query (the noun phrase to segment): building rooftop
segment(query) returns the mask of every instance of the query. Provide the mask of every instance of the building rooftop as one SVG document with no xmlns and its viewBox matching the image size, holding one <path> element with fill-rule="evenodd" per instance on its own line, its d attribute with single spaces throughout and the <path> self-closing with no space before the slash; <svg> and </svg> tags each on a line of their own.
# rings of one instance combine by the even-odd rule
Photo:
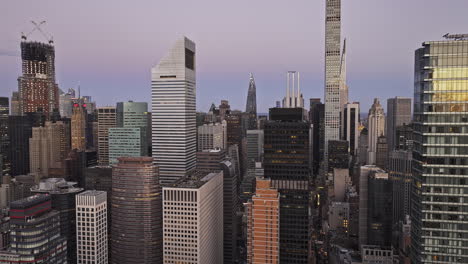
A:
<svg viewBox="0 0 468 264">
<path fill-rule="evenodd" d="M 216 176 L 217 176 L 220 171 L 216 172 L 208 172 L 204 171 L 194 170 L 185 177 L 182 178 L 171 184 L 168 184 L 164 187 L 173 188 L 182 188 L 197 189 L 201 187 L 206 183 Z"/>
<path fill-rule="evenodd" d="M 45 194 L 36 194 L 31 196 L 30 196 L 10 203 L 10 209 L 21 209 L 26 208 L 33 205 L 51 200 L 51 198 L 49 195 Z"/>
<path fill-rule="evenodd" d="M 82 196 L 99 196 L 105 194 L 103 195 L 107 195 L 107 192 L 103 191 L 93 190 L 88 190 L 83 192 L 77 195 Z"/>
<path fill-rule="evenodd" d="M 37 185 L 31 188 L 31 192 L 38 193 L 62 194 L 71 193 L 77 193 L 82 191 L 85 189 L 76 187 L 77 183 L 78 182 L 67 182 L 65 179 L 61 178 L 49 178 L 47 179 L 41 180 L 41 182 Z"/>
</svg>

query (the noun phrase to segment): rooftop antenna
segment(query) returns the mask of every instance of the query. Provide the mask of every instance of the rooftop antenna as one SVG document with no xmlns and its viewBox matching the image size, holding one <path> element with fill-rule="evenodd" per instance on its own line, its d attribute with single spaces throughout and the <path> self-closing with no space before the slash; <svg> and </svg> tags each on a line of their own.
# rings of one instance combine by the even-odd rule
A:
<svg viewBox="0 0 468 264">
<path fill-rule="evenodd" d="M 452 34 L 448 33 L 442 36 L 445 37 L 443 38 L 450 40 L 468 40 L 468 34 Z"/>
<path fill-rule="evenodd" d="M 45 24 L 46 22 L 45 20 L 40 22 L 31 21 L 31 22 L 34 26 L 34 27 L 30 32 L 26 34 L 23 32 L 21 32 L 21 39 L 25 41 L 26 41 L 29 36 L 34 32 L 37 30 L 38 31 L 42 34 L 49 44 L 53 44 L 53 37 L 52 35 L 47 33 L 43 30 L 42 30 L 41 26 Z"/>
</svg>

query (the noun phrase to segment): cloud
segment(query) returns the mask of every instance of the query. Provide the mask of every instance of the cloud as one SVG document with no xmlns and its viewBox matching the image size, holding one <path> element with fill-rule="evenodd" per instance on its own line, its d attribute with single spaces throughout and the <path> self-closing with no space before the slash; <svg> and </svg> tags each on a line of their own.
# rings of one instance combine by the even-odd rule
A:
<svg viewBox="0 0 468 264">
<path fill-rule="evenodd" d="M 8 56 L 19 57 L 20 53 L 16 51 L 1 49 L 0 47 L 0 56 Z"/>
</svg>

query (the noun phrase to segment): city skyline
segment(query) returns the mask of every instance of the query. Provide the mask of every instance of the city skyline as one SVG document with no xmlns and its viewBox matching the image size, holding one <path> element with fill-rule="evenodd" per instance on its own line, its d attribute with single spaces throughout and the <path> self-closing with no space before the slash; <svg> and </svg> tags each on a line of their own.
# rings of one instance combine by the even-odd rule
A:
<svg viewBox="0 0 468 264">
<path fill-rule="evenodd" d="M 114 104 L 121 100 L 150 101 L 150 70 L 177 38 L 185 34 L 199 45 L 197 101 L 197 111 L 207 111 L 212 102 L 218 103 L 222 99 L 229 99 L 233 109 L 244 109 L 249 81 L 249 72 L 253 72 L 256 78 L 258 101 L 258 113 L 264 113 L 282 98 L 288 70 L 301 71 L 303 98 L 318 97 L 323 98 L 324 66 L 324 1 L 299 1 L 293 5 L 283 2 L 268 2 L 268 9 L 263 8 L 266 2 L 249 3 L 242 1 L 224 4 L 208 1 L 187 4 L 187 11 L 183 11 L 183 18 L 177 23 L 165 23 L 172 12 L 160 11 L 174 8 L 179 3 L 142 3 L 138 7 L 114 1 L 114 8 L 104 22 L 100 18 L 100 13 L 89 8 L 90 2 L 75 4 L 66 4 L 55 1 L 38 2 L 6 3 L 0 21 L 11 26 L 0 29 L 2 36 L 0 43 L 0 90 L 7 95 L 15 90 L 21 66 L 19 55 L 20 32 L 29 32 L 33 27 L 28 20 L 47 20 L 45 30 L 54 36 L 56 52 L 57 80 L 60 88 L 65 91 L 81 82 L 82 94 L 91 95 L 101 106 Z M 343 1 L 343 24 L 342 39 L 348 38 L 348 81 L 351 101 L 360 101 L 362 112 L 366 112 L 375 96 L 383 101 L 395 95 L 411 97 L 413 89 L 412 74 L 414 49 L 426 40 L 441 40 L 444 33 L 463 33 L 468 24 L 463 18 L 463 12 L 468 6 L 467 1 L 450 1 L 450 7 L 439 1 L 377 1 L 364 0 L 358 5 L 351 5 L 349 1 Z M 427 12 L 436 10 L 444 15 L 423 19 L 416 12 L 423 2 Z M 45 41 L 36 31 L 30 39 Z M 204 9 L 220 11 L 200 16 Z M 86 14 L 87 20 L 78 19 L 80 15 Z M 385 49 L 393 50 L 390 55 Z M 57 14 L 52 10 L 62 10 Z M 99 10 L 100 3 L 94 10 Z M 296 44 L 290 45 L 291 39 Z M 262 37 L 256 37 L 260 32 Z M 91 63 L 89 67 L 82 66 Z"/>
</svg>

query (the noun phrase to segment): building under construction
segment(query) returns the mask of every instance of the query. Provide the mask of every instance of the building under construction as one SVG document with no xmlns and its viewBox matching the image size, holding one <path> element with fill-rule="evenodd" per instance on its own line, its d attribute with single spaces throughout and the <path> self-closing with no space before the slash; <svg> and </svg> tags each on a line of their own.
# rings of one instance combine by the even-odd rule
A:
<svg viewBox="0 0 468 264">
<path fill-rule="evenodd" d="M 44 33 L 39 26 L 45 22 L 41 22 L 40 24 L 34 23 L 36 26 L 30 33 L 22 36 L 21 48 L 22 70 L 22 74 L 18 79 L 19 105 L 21 115 L 27 113 L 40 111 L 44 112 L 48 119 L 54 111 L 58 112 L 59 106 L 59 101 L 58 86 L 55 80 L 55 50 L 53 44 L 52 38 Z M 39 30 L 47 39 L 49 43 L 43 43 L 32 41 L 27 41 L 27 36 L 36 30 Z"/>
</svg>

